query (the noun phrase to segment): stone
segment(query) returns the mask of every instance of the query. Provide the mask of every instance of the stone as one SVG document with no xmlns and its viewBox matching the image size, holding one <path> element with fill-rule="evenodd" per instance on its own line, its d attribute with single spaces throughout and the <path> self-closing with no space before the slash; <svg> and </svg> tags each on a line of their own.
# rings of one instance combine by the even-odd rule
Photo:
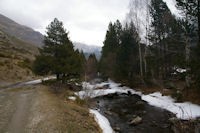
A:
<svg viewBox="0 0 200 133">
<path fill-rule="evenodd" d="M 119 127 L 115 127 L 114 130 L 118 132 L 120 131 L 120 128 Z"/>
<path fill-rule="evenodd" d="M 146 103 L 142 101 L 138 101 L 137 100 L 136 105 L 142 105 Z"/>
<path fill-rule="evenodd" d="M 146 114 L 148 112 L 144 111 L 143 110 L 143 114 Z"/>
<path fill-rule="evenodd" d="M 142 118 L 138 116 L 137 117 L 132 120 L 131 120 L 130 124 L 133 125 L 137 125 L 141 123 L 142 122 Z"/>
<path fill-rule="evenodd" d="M 180 120 L 178 118 L 174 117 L 173 117 L 169 119 L 170 122 L 174 124 L 178 122 Z"/>
<path fill-rule="evenodd" d="M 110 115 L 111 115 L 113 114 L 109 111 L 105 111 L 104 113 Z"/>
</svg>

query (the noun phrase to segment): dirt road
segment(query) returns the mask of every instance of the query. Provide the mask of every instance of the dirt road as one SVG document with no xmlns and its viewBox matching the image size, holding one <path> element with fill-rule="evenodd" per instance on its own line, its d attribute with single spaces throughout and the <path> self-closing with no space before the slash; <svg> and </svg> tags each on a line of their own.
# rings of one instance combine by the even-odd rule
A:
<svg viewBox="0 0 200 133">
<path fill-rule="evenodd" d="M 79 105 L 72 101 L 68 100 L 65 98 L 61 98 L 57 95 L 49 91 L 48 87 L 39 84 L 37 85 L 32 85 L 16 88 L 6 90 L 6 89 L 0 91 L 0 133 L 44 133 L 48 132 L 55 133 L 80 133 L 78 132 L 87 133 L 97 133 L 102 132 L 92 116 L 89 113 L 88 109 Z"/>
<path fill-rule="evenodd" d="M 35 87 L 30 87 L 30 89 L 26 90 L 19 91 L 19 90 L 8 91 L 4 91 L 0 93 L 0 132 L 5 133 L 3 132 L 12 133 L 24 133 L 26 128 L 27 124 L 29 118 L 30 110 L 32 103 L 31 103 L 35 93 L 37 92 L 33 89 Z"/>
</svg>

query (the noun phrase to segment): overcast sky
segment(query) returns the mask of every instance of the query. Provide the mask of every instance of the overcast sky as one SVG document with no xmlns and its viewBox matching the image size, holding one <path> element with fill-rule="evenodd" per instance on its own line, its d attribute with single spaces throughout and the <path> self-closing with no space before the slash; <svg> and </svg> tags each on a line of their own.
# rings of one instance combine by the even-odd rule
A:
<svg viewBox="0 0 200 133">
<path fill-rule="evenodd" d="M 128 8 L 129 0 L 0 0 L 0 13 L 10 18 L 19 23 L 30 27 L 44 34 L 45 33 L 45 29 L 50 22 L 56 17 L 63 22 L 65 27 L 69 33 L 70 39 L 73 41 L 102 46 L 103 42 L 109 22 L 118 19 L 122 21 L 125 19 L 126 13 L 128 13 Z M 174 4 L 173 0 L 165 0 L 173 12 L 175 12 Z"/>
</svg>

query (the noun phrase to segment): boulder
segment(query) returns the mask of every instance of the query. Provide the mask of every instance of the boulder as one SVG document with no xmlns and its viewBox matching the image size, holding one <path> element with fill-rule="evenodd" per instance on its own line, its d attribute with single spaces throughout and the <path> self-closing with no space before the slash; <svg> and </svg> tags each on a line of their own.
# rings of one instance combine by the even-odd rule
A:
<svg viewBox="0 0 200 133">
<path fill-rule="evenodd" d="M 136 105 L 144 105 L 146 103 L 143 101 L 138 101 L 137 100 Z"/>
<path fill-rule="evenodd" d="M 120 131 L 120 128 L 119 127 L 115 127 L 114 130 L 118 132 Z"/>
<path fill-rule="evenodd" d="M 178 122 L 180 120 L 178 118 L 174 117 L 173 117 L 169 119 L 170 122 L 174 124 Z"/>
<path fill-rule="evenodd" d="M 103 112 L 108 115 L 112 115 L 112 112 L 108 111 Z"/>
</svg>

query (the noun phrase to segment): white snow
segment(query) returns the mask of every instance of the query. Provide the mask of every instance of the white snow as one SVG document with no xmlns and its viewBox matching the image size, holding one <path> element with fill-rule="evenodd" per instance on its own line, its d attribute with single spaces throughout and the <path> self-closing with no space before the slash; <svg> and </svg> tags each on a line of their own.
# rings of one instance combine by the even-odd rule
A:
<svg viewBox="0 0 200 133">
<path fill-rule="evenodd" d="M 175 70 L 180 73 L 185 73 L 186 71 L 186 69 L 178 68 Z"/>
<path fill-rule="evenodd" d="M 87 85 L 84 91 L 76 92 L 75 94 L 79 96 L 81 99 L 88 98 L 92 98 L 96 97 L 110 94 L 115 93 L 128 93 L 128 91 L 134 94 L 140 95 L 142 99 L 143 100 L 149 103 L 150 105 L 162 108 L 167 110 L 175 114 L 178 118 L 186 120 L 191 119 L 195 119 L 196 117 L 200 117 L 200 106 L 189 102 L 179 103 L 175 103 L 175 100 L 169 96 L 163 96 L 160 92 L 156 92 L 151 94 L 145 95 L 140 92 L 134 90 L 127 87 L 119 87 L 120 84 L 118 84 L 110 80 L 107 81 L 109 82 L 103 82 L 99 84 L 95 85 L 91 85 L 90 83 L 83 83 Z M 101 86 L 103 87 L 105 85 L 109 85 L 110 89 L 96 89 L 99 88 L 95 86 Z M 88 89 L 86 88 L 89 87 Z"/>
<path fill-rule="evenodd" d="M 76 97 L 71 96 L 67 98 L 71 100 L 74 101 L 76 100 Z"/>
<path fill-rule="evenodd" d="M 82 82 L 82 85 L 83 89 L 91 89 L 89 90 L 93 89 L 102 88 L 104 86 L 109 84 L 110 83 L 103 82 L 99 84 L 91 85 L 90 83 L 86 82 Z"/>
<path fill-rule="evenodd" d="M 177 71 L 179 73 L 185 73 L 187 70 L 186 69 L 175 66 L 173 69 L 176 71 L 175 73 L 175 75 Z"/>
<path fill-rule="evenodd" d="M 162 96 L 162 94 L 158 92 L 153 93 L 148 95 L 142 95 L 142 100 L 146 101 L 151 105 L 165 109 L 175 114 L 176 114 L 177 118 L 188 120 L 186 119 L 195 119 L 195 118 L 200 116 L 200 106 L 193 104 L 189 102 L 179 103 L 175 103 L 175 100 L 169 96 Z"/>
<path fill-rule="evenodd" d="M 112 127 L 111 127 L 109 122 L 107 118 L 102 115 L 96 110 L 90 109 L 90 113 L 93 114 L 94 114 L 96 122 L 98 123 L 103 132 L 104 133 L 114 133 Z"/>
<path fill-rule="evenodd" d="M 42 81 L 46 81 L 52 79 L 56 79 L 56 76 L 49 76 L 49 77 L 41 79 L 34 80 L 23 83 L 25 85 L 29 85 L 38 84 L 42 82 Z"/>
</svg>

